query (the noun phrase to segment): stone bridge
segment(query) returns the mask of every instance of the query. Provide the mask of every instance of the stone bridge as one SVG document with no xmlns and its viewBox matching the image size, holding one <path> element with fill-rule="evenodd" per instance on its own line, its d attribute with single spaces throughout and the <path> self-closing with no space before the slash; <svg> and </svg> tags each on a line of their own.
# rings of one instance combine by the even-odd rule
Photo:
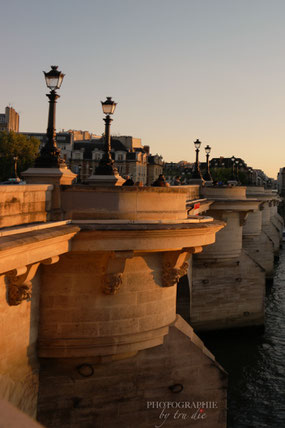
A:
<svg viewBox="0 0 285 428">
<path fill-rule="evenodd" d="M 193 426 L 218 428 L 226 426 L 226 395 L 227 375 L 192 329 L 228 328 L 263 324 L 265 278 L 272 278 L 273 260 L 278 253 L 283 224 L 277 213 L 278 196 L 261 188 L 222 188 L 191 186 L 172 188 L 104 187 L 73 185 L 34 184 L 21 186 L 1 186 L 0 201 L 0 277 L 1 337 L 0 396 L 48 427 L 151 427 L 161 424 L 166 417 L 171 427 Z M 189 298 L 176 298 L 177 282 L 187 274 Z M 173 403 L 169 408 L 162 409 L 165 403 Z M 186 403 L 186 407 L 177 408 L 178 403 Z"/>
</svg>

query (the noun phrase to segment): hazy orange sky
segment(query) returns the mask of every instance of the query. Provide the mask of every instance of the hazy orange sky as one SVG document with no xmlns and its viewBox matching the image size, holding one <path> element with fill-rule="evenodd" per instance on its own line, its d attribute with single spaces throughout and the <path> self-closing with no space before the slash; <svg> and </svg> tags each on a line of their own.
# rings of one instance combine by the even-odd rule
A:
<svg viewBox="0 0 285 428">
<path fill-rule="evenodd" d="M 143 144 L 150 145 L 152 153 L 161 153 L 166 161 L 194 160 L 194 140 L 198 138 L 202 141 L 202 161 L 204 157 L 204 146 L 210 144 L 213 156 L 235 156 L 243 158 L 251 167 L 263 169 L 268 175 L 275 177 L 280 167 L 285 166 L 284 146 L 285 130 L 284 120 L 285 94 L 284 78 L 285 74 L 284 44 L 285 36 L 285 0 L 111 0 L 107 2 L 96 0 L 48 0 L 12 0 L 1 5 L 0 27 L 1 49 L 0 110 L 10 103 L 21 114 L 20 131 L 46 131 L 48 104 L 42 70 L 48 71 L 54 63 L 66 74 L 57 107 L 57 129 L 82 129 L 101 134 L 104 130 L 100 101 L 111 95 L 118 103 L 111 132 L 142 138 Z"/>
</svg>

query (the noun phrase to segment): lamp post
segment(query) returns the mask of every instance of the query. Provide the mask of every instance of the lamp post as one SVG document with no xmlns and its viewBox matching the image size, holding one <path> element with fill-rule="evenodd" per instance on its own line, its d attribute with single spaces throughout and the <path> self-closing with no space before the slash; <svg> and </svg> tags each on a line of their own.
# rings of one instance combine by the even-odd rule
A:
<svg viewBox="0 0 285 428">
<path fill-rule="evenodd" d="M 16 181 L 20 181 L 20 180 L 17 173 L 17 166 L 18 156 L 14 156 L 13 158 L 14 162 L 14 170 Z"/>
<path fill-rule="evenodd" d="M 210 157 L 211 147 L 208 145 L 205 147 L 206 157 L 207 170 L 205 175 L 204 178 L 205 181 L 212 181 L 212 178 L 210 170 L 209 155 Z"/>
<path fill-rule="evenodd" d="M 114 165 L 114 161 L 111 155 L 111 142 L 110 127 L 112 120 L 110 116 L 114 113 L 117 103 L 113 102 L 112 97 L 107 97 L 106 101 L 104 102 L 101 101 L 103 113 L 106 115 L 104 119 L 105 123 L 105 136 L 104 149 L 104 153 L 99 163 L 98 167 L 96 167 L 94 175 L 118 175 L 118 170 Z"/>
<path fill-rule="evenodd" d="M 49 98 L 49 107 L 48 124 L 46 136 L 46 141 L 40 152 L 40 156 L 36 159 L 35 166 L 41 168 L 57 168 L 61 166 L 65 166 L 65 162 L 60 156 L 60 150 L 57 146 L 56 141 L 55 122 L 56 112 L 56 101 L 60 96 L 56 93 L 56 89 L 60 89 L 63 79 L 65 75 L 60 71 L 57 70 L 59 66 L 51 66 L 51 70 L 48 72 L 44 72 L 47 87 L 50 89 L 50 93 L 45 95 Z"/>
<path fill-rule="evenodd" d="M 233 155 L 231 159 L 232 163 L 232 180 L 235 180 L 236 176 L 235 178 L 235 170 L 234 172 L 235 161 L 236 159 Z"/>
<path fill-rule="evenodd" d="M 252 174 L 253 172 L 251 167 L 249 167 L 248 170 L 248 179 L 249 185 L 252 185 Z"/>
<path fill-rule="evenodd" d="M 237 159 L 235 160 L 236 170 L 236 180 L 239 181 L 239 168 L 238 170 L 239 164 L 239 160 Z"/>
<path fill-rule="evenodd" d="M 200 169 L 199 164 L 199 151 L 201 144 L 201 143 L 198 138 L 194 143 L 194 144 L 196 151 L 196 159 L 194 167 L 194 170 L 192 174 L 192 179 L 199 179 L 203 180 Z"/>
</svg>

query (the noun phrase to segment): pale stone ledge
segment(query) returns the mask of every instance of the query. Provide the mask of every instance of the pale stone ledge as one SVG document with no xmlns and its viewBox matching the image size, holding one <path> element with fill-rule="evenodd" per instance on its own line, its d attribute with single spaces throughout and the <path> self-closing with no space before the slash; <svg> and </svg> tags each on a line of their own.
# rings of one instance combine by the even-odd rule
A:
<svg viewBox="0 0 285 428">
<path fill-rule="evenodd" d="M 43 428 L 43 426 L 13 406 L 8 402 L 0 399 L 0 424 L 1 428 Z"/>
<path fill-rule="evenodd" d="M 51 228 L 66 225 L 71 223 L 71 220 L 65 220 L 61 221 L 49 222 L 33 224 L 29 224 L 22 226 L 16 226 L 8 227 L 4 229 L 0 230 L 0 237 L 9 236 L 17 234 L 25 233 L 33 231 Z"/>
</svg>

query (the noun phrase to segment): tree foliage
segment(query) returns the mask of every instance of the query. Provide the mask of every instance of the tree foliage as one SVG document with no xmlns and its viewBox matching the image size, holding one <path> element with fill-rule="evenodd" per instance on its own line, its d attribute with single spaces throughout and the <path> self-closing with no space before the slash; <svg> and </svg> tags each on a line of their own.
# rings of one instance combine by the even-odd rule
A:
<svg viewBox="0 0 285 428">
<path fill-rule="evenodd" d="M 213 181 L 222 182 L 225 184 L 229 181 L 234 180 L 232 179 L 237 179 L 235 170 L 235 178 L 233 178 L 233 173 L 232 168 L 211 168 L 211 173 L 213 180 Z M 242 171 L 238 171 L 238 182 L 243 185 L 247 185 L 249 184 L 248 175 L 246 172 Z"/>
<path fill-rule="evenodd" d="M 11 177 L 15 177 L 14 166 L 15 162 L 13 158 L 16 156 L 18 157 L 17 164 L 17 170 L 19 177 L 22 172 L 32 166 L 37 155 L 39 150 L 40 141 L 33 137 L 29 138 L 21 134 L 16 133 L 12 132 L 0 132 L 0 181 L 4 181 Z"/>
</svg>

